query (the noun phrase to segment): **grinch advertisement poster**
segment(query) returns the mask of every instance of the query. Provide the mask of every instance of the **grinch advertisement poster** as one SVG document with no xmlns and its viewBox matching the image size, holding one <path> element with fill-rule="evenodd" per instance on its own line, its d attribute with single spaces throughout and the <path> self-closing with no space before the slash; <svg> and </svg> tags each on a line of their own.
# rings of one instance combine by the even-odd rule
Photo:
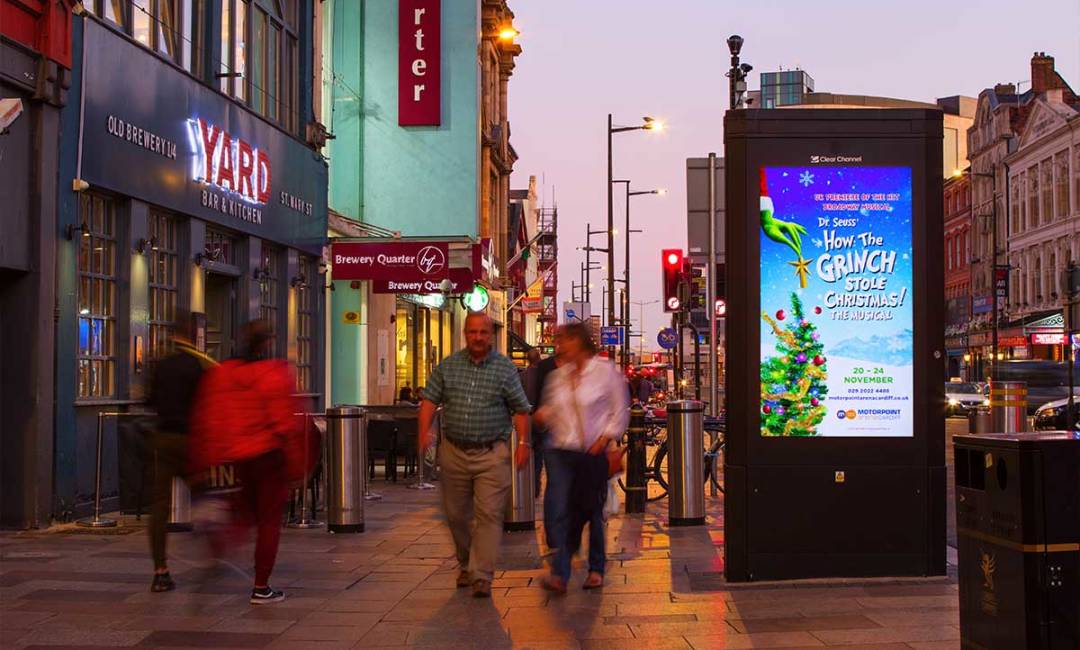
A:
<svg viewBox="0 0 1080 650">
<path fill-rule="evenodd" d="M 760 345 L 760 399 L 761 435 L 772 437 L 909 437 L 913 435 L 912 175 L 910 167 L 860 167 L 811 165 L 802 167 L 764 167 L 760 169 L 761 332 Z"/>
</svg>

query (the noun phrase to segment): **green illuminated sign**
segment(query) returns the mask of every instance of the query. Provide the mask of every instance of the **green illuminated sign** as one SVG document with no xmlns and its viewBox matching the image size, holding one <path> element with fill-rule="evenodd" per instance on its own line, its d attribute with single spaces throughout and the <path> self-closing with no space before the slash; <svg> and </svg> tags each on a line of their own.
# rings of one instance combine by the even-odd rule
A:
<svg viewBox="0 0 1080 650">
<path fill-rule="evenodd" d="M 486 308 L 490 300 L 488 290 L 484 287 L 478 284 L 476 284 L 471 292 L 465 294 L 461 297 L 462 303 L 465 307 L 471 311 L 477 312 L 482 311 Z"/>
</svg>

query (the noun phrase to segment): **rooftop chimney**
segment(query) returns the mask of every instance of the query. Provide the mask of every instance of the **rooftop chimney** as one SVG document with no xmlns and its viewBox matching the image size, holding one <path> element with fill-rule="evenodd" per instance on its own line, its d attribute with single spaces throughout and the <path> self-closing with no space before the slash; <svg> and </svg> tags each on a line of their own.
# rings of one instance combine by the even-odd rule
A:
<svg viewBox="0 0 1080 650">
<path fill-rule="evenodd" d="M 1057 76 L 1055 70 L 1055 62 L 1053 57 L 1048 55 L 1044 52 L 1035 52 L 1031 60 L 1031 84 L 1032 90 L 1036 93 L 1042 93 L 1053 88 L 1059 87 Z"/>
<path fill-rule="evenodd" d="M 998 95 L 1011 95 L 1016 93 L 1016 88 L 1015 84 L 1011 83 L 999 83 L 994 86 L 994 93 Z"/>
</svg>

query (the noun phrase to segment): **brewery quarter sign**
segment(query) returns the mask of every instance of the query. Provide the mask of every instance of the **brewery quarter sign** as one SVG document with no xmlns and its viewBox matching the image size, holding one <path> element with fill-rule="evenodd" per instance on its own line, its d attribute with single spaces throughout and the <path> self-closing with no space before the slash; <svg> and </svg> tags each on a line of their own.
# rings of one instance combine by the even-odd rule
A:
<svg viewBox="0 0 1080 650">
<path fill-rule="evenodd" d="M 399 88 L 398 105 L 400 126 L 437 126 L 441 124 L 440 99 L 441 64 L 441 31 L 440 0 L 399 0 Z"/>
<path fill-rule="evenodd" d="M 427 242 L 335 242 L 332 247 L 332 276 L 334 280 L 370 280 L 395 283 L 437 283 L 449 277 L 448 242 Z"/>
</svg>

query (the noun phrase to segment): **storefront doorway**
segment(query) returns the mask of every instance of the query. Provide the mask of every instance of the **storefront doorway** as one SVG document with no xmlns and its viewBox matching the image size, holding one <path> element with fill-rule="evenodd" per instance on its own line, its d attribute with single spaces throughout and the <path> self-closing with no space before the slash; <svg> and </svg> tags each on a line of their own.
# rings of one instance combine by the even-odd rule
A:
<svg viewBox="0 0 1080 650">
<path fill-rule="evenodd" d="M 206 317 L 206 354 L 218 361 L 230 358 L 238 352 L 238 346 L 236 342 L 238 305 L 237 292 L 237 281 L 235 277 L 214 273 L 207 273 L 205 295 Z"/>
</svg>

